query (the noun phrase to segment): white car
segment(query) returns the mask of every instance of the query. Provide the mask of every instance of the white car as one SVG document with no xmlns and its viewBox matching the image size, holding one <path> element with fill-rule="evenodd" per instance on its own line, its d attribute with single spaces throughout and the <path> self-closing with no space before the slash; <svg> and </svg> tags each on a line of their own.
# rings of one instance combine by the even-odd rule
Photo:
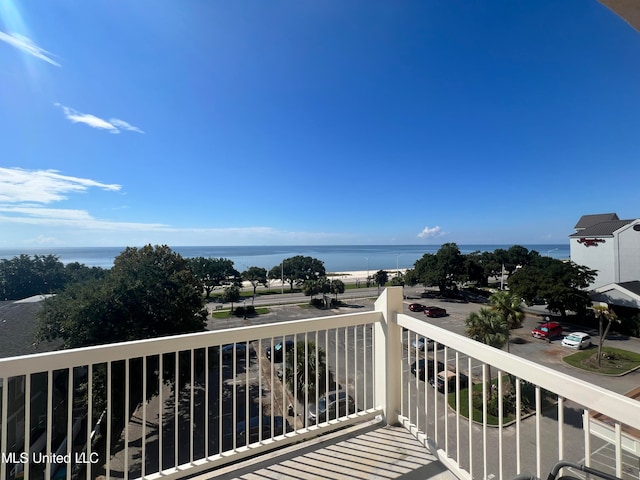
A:
<svg viewBox="0 0 640 480">
<path fill-rule="evenodd" d="M 562 341 L 562 345 L 567 347 L 574 348 L 580 350 L 591 346 L 591 337 L 587 333 L 579 332 L 575 332 L 566 336 Z"/>
<path fill-rule="evenodd" d="M 426 339 L 425 337 L 419 337 L 415 339 L 414 339 L 411 345 L 412 345 L 413 348 L 417 348 L 419 350 L 424 350 L 425 346 L 429 346 L 434 342 L 430 339 Z"/>
</svg>

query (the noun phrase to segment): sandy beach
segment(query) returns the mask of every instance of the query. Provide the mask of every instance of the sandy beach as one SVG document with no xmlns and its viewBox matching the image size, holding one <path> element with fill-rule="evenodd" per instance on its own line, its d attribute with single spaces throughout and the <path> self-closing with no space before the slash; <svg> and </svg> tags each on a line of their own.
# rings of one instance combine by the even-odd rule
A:
<svg viewBox="0 0 640 480">
<path fill-rule="evenodd" d="M 365 270 L 360 270 L 356 271 L 332 272 L 327 272 L 326 275 L 330 280 L 337 279 L 341 280 L 346 284 L 354 284 L 358 282 L 366 282 L 367 275 L 372 276 L 378 271 L 376 270 L 371 270 L 368 272 Z M 408 269 L 401 268 L 396 270 L 395 268 L 393 269 L 386 269 L 390 280 L 395 276 L 397 271 L 402 274 Z M 270 281 L 269 284 L 271 288 L 277 288 L 281 287 L 281 282 L 278 278 Z M 243 284 L 243 288 L 249 288 L 251 287 L 250 283 L 245 281 Z M 285 286 L 290 285 L 285 282 Z"/>
</svg>

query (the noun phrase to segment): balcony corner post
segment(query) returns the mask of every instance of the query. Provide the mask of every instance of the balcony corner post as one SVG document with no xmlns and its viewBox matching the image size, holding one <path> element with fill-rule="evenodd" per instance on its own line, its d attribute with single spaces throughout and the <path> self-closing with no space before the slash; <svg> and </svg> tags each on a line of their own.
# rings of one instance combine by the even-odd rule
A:
<svg viewBox="0 0 640 480">
<path fill-rule="evenodd" d="M 401 390 L 402 348 L 401 329 L 397 322 L 397 314 L 402 312 L 403 287 L 387 287 L 375 302 L 375 310 L 382 313 L 382 321 L 375 324 L 374 364 L 375 378 L 375 405 L 382 407 L 387 424 L 398 424 L 401 410 Z"/>
</svg>

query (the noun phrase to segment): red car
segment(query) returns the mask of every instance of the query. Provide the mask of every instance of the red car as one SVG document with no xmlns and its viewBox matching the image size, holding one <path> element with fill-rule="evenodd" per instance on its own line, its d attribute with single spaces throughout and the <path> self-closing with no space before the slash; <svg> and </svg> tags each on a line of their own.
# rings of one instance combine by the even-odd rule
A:
<svg viewBox="0 0 640 480">
<path fill-rule="evenodd" d="M 549 339 L 561 335 L 563 330 L 561 326 L 556 322 L 547 322 L 543 323 L 533 330 L 532 331 L 532 335 L 534 338 Z"/>
<path fill-rule="evenodd" d="M 440 307 L 434 306 L 427 306 L 426 308 L 425 306 L 423 313 L 428 316 L 431 317 L 442 317 L 447 315 L 447 313 L 445 309 Z"/>
<path fill-rule="evenodd" d="M 408 306 L 408 309 L 413 312 L 419 312 L 424 311 L 425 307 L 424 305 L 417 303 L 413 303 Z"/>
</svg>

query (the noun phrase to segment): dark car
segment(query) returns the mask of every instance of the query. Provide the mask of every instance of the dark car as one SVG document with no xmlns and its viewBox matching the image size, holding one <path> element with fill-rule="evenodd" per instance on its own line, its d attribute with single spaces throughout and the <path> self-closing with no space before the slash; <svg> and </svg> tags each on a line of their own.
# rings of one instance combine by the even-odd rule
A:
<svg viewBox="0 0 640 480">
<path fill-rule="evenodd" d="M 348 414 L 355 413 L 356 409 L 355 403 L 352 397 L 348 395 L 346 391 L 340 390 L 326 393 L 320 397 L 317 406 L 315 403 L 309 406 L 308 411 L 308 419 L 310 424 L 315 424 L 317 419 L 318 423 L 344 416 Z"/>
<path fill-rule="evenodd" d="M 266 358 L 275 363 L 283 362 L 283 352 L 292 350 L 294 346 L 294 340 L 287 340 L 284 342 L 279 342 L 275 344 L 273 348 L 274 352 L 272 354 L 271 347 L 269 347 L 265 350 Z"/>
<path fill-rule="evenodd" d="M 428 316 L 431 317 L 442 317 L 447 315 L 446 309 L 440 307 L 434 306 L 428 306 L 424 309 L 423 313 Z"/>
<path fill-rule="evenodd" d="M 549 339 L 556 337 L 562 334 L 563 330 L 560 324 L 556 322 L 545 322 L 540 325 L 531 331 L 534 338 Z"/>
<path fill-rule="evenodd" d="M 437 376 L 437 388 L 439 392 L 444 393 L 445 391 L 445 383 L 448 383 L 447 392 L 451 393 L 455 392 L 456 388 L 456 373 L 448 370 L 444 370 L 438 372 Z M 466 375 L 460 374 L 460 389 L 467 388 L 468 384 L 468 378 Z M 429 383 L 433 386 L 436 382 L 433 378 L 429 378 Z"/>
<path fill-rule="evenodd" d="M 413 312 L 419 312 L 424 311 L 425 307 L 423 304 L 415 303 L 413 303 L 408 306 L 408 309 Z"/>
<path fill-rule="evenodd" d="M 235 353 L 237 357 L 245 356 L 247 348 L 247 343 L 237 343 L 235 344 L 229 344 L 223 345 L 221 349 L 223 358 L 232 358 L 234 353 L 234 347 L 235 349 Z"/>
<path fill-rule="evenodd" d="M 425 359 L 421 359 L 411 365 L 411 373 L 416 376 L 421 380 L 425 381 Z M 432 380 L 435 374 L 434 369 L 434 362 L 432 359 L 428 359 L 427 368 L 427 372 L 426 379 Z M 437 372 L 441 371 L 445 369 L 443 362 L 438 361 L 437 366 Z"/>
<path fill-rule="evenodd" d="M 292 431 L 291 425 L 281 416 L 277 416 L 273 417 L 273 423 L 274 429 L 272 435 L 271 426 L 271 422 L 272 420 L 270 416 L 263 416 L 261 417 L 256 416 L 250 418 L 248 423 L 249 439 L 249 443 L 253 443 L 259 441 L 260 427 L 260 418 L 262 419 L 262 440 L 281 435 Z M 243 421 L 239 421 L 236 426 L 237 443 L 242 444 L 246 444 L 247 426 L 247 422 Z"/>
</svg>

